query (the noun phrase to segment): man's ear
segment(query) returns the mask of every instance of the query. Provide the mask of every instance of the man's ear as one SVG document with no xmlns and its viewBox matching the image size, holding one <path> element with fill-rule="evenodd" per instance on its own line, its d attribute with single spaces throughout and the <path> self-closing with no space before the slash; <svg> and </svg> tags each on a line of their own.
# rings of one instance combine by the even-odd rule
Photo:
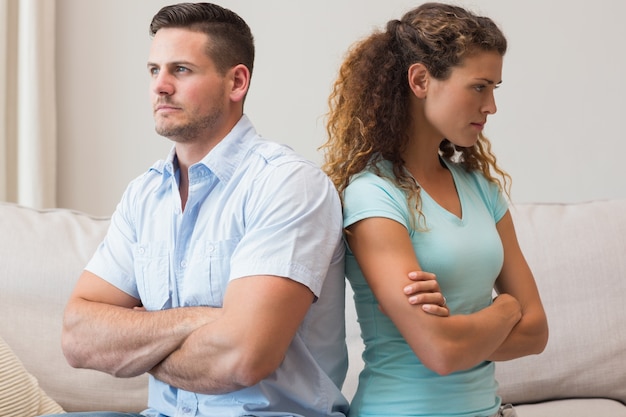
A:
<svg viewBox="0 0 626 417">
<path fill-rule="evenodd" d="M 248 91 L 250 83 L 250 77 L 251 77 L 249 69 L 243 64 L 238 64 L 229 71 L 232 83 L 230 94 L 231 100 L 235 102 L 243 102 Z"/>
<path fill-rule="evenodd" d="M 411 90 L 416 97 L 421 99 L 426 98 L 427 92 L 428 90 L 430 74 L 425 66 L 421 63 L 414 63 L 409 67 L 408 72 L 408 80 L 409 86 Z"/>
</svg>

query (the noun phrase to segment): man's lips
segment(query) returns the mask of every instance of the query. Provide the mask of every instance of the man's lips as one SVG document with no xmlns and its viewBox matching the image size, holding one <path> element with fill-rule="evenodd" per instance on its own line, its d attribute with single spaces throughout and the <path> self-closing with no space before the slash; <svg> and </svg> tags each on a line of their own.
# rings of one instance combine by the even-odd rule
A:
<svg viewBox="0 0 626 417">
<path fill-rule="evenodd" d="M 167 104 L 163 103 L 165 104 L 158 104 L 154 107 L 154 111 L 156 112 L 163 111 L 169 111 L 180 110 L 180 107 L 178 107 L 172 104 Z"/>
</svg>

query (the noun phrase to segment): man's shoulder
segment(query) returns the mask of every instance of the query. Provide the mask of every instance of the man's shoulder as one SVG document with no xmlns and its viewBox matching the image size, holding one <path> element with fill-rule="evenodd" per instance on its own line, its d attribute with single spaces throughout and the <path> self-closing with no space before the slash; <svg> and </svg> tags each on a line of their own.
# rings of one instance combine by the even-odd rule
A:
<svg viewBox="0 0 626 417">
<path fill-rule="evenodd" d="M 254 171 L 260 175 L 266 174 L 271 176 L 273 172 L 278 175 L 292 175 L 297 176 L 302 175 L 325 176 L 318 165 L 297 152 L 289 146 L 261 138 L 258 138 L 250 148 L 245 158 L 247 162 L 244 165 L 245 169 Z"/>
<path fill-rule="evenodd" d="M 152 166 L 131 180 L 127 185 L 123 195 L 123 200 L 130 200 L 135 202 L 135 203 L 146 199 L 157 190 L 163 187 L 166 187 L 166 178 L 164 177 L 171 175 L 170 173 L 164 174 L 166 161 L 160 160 L 155 162 Z"/>
<path fill-rule="evenodd" d="M 271 201 L 293 200 L 294 195 L 300 196 L 297 200 L 303 204 L 319 197 L 324 198 L 329 205 L 340 204 L 336 189 L 328 177 L 317 164 L 301 155 L 288 146 L 265 140 L 259 138 L 249 150 L 245 159 L 233 177 L 234 183 L 242 190 L 241 184 L 248 184 L 249 195 L 264 198 L 263 196 L 271 196 Z"/>
<path fill-rule="evenodd" d="M 276 142 L 260 137 L 258 137 L 249 151 L 248 156 L 257 156 L 261 158 L 269 164 L 277 165 L 285 163 L 297 162 L 311 163 L 306 158 L 299 154 L 292 148 L 288 145 Z"/>
</svg>

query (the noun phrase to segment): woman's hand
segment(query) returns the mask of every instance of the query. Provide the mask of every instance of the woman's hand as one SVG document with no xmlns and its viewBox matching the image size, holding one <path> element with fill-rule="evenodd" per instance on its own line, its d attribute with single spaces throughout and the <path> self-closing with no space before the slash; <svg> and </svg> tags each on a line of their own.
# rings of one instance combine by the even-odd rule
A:
<svg viewBox="0 0 626 417">
<path fill-rule="evenodd" d="M 405 286 L 403 290 L 408 299 L 408 302 L 413 305 L 420 305 L 424 311 L 430 314 L 442 317 L 446 317 L 450 315 L 449 307 L 447 307 L 446 300 L 439 287 L 435 274 L 423 271 L 413 271 L 408 274 L 408 278 L 413 281 L 410 285 Z"/>
</svg>

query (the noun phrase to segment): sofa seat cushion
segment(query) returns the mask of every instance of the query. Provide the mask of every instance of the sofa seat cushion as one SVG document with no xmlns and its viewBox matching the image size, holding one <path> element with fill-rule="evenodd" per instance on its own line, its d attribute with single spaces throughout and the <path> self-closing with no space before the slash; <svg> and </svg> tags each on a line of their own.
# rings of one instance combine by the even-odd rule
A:
<svg viewBox="0 0 626 417">
<path fill-rule="evenodd" d="M 0 416 L 10 416 L 33 417 L 43 414 L 58 413 L 62 413 L 63 410 L 57 403 L 47 396 L 39 386 L 37 379 L 24 368 L 21 362 L 2 338 L 0 336 Z"/>
<path fill-rule="evenodd" d="M 516 406 L 518 417 L 556 417 L 560 416 L 567 417 L 586 417 L 599 416 L 626 417 L 626 406 L 616 401 L 605 399 L 572 399 L 568 400 L 551 401 L 542 403 Z"/>
</svg>

